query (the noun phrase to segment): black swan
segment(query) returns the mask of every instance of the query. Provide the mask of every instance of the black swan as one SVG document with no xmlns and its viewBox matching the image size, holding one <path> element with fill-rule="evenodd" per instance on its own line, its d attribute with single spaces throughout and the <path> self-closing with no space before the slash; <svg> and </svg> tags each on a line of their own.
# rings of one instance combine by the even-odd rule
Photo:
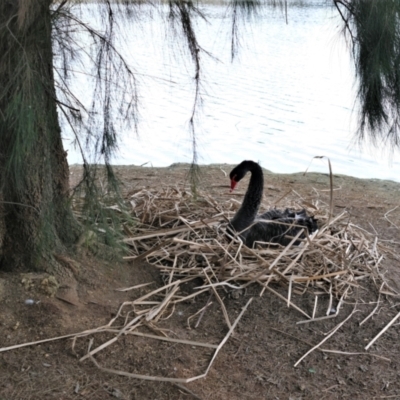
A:
<svg viewBox="0 0 400 400">
<path fill-rule="evenodd" d="M 252 161 L 245 160 L 237 166 L 230 172 L 231 186 L 231 191 L 235 188 L 236 184 L 250 171 L 251 177 L 242 205 L 228 225 L 228 233 L 233 236 L 239 234 L 240 237 L 247 246 L 252 247 L 255 242 L 269 242 L 281 244 L 285 246 L 298 234 L 300 230 L 306 228 L 310 234 L 317 230 L 317 223 L 313 216 L 308 216 L 305 210 L 297 211 L 272 209 L 257 217 L 257 215 L 262 198 L 264 181 L 262 169 L 258 164 Z M 299 238 L 304 238 L 306 234 L 302 233 Z M 295 245 L 301 242 L 296 240 Z M 265 223 L 259 220 L 265 220 Z"/>
</svg>

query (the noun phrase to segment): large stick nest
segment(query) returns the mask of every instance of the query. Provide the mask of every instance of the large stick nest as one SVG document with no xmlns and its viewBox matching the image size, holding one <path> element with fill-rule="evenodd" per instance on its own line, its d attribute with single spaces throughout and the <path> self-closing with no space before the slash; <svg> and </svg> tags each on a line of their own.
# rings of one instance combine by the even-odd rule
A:
<svg viewBox="0 0 400 400">
<path fill-rule="evenodd" d="M 311 236 L 301 239 L 301 245 L 294 245 L 295 237 L 287 247 L 270 243 L 259 245 L 253 249 L 247 247 L 238 239 L 232 241 L 228 239 L 225 230 L 227 224 L 241 204 L 232 197 L 218 203 L 205 193 L 199 193 L 195 199 L 191 193 L 175 188 L 155 192 L 144 189 L 130 195 L 132 210 L 140 222 L 133 236 L 124 240 L 131 246 L 132 256 L 126 258 L 143 259 L 157 267 L 170 283 L 175 279 L 202 277 L 204 285 L 198 289 L 199 293 L 210 287 L 226 286 L 233 289 L 242 289 L 253 283 L 259 284 L 263 293 L 265 289 L 272 290 L 269 283 L 276 282 L 284 283 L 288 288 L 288 296 L 286 300 L 291 304 L 291 294 L 309 291 L 316 295 L 326 293 L 339 299 L 351 295 L 364 279 L 370 280 L 383 290 L 384 278 L 380 266 L 385 254 L 391 250 L 382 245 L 378 239 L 360 227 L 352 223 L 347 212 L 343 212 L 339 215 L 329 218 L 329 211 L 319 206 L 317 201 L 313 204 L 302 202 L 301 198 L 286 205 L 290 207 L 304 207 L 318 219 L 319 230 Z M 310 317 L 305 311 L 299 309 L 305 316 Z"/>
<path fill-rule="evenodd" d="M 87 353 L 80 360 L 89 358 L 104 371 L 134 378 L 182 383 L 186 383 L 206 376 L 221 348 L 228 339 L 252 300 L 251 298 L 235 321 L 231 321 L 221 295 L 222 289 L 231 291 L 232 296 L 250 285 L 259 285 L 261 295 L 267 290 L 303 315 L 304 319 L 296 323 L 308 323 L 338 316 L 344 300 L 355 296 L 356 289 L 375 285 L 379 296 L 376 307 L 361 323 L 365 322 L 378 310 L 382 294 L 397 295 L 385 281 L 383 263 L 384 258 L 397 258 L 393 251 L 379 241 L 377 237 L 352 222 L 349 214 L 345 211 L 333 217 L 332 174 L 330 205 L 320 200 L 318 194 L 311 203 L 293 191 L 291 201 L 286 201 L 285 208 L 304 209 L 318 220 L 319 230 L 310 236 L 305 232 L 300 238 L 301 232 L 285 247 L 270 243 L 257 244 L 256 248 L 249 248 L 238 239 L 227 238 L 226 225 L 242 204 L 231 194 L 213 197 L 204 192 L 192 193 L 178 187 L 159 190 L 140 189 L 125 195 L 136 223 L 126 222 L 124 226 L 127 244 L 131 253 L 125 260 L 146 261 L 158 268 L 164 279 L 164 285 L 132 301 L 124 302 L 113 319 L 105 326 L 79 334 L 74 339 L 107 331 L 114 336 L 93 349 L 91 340 Z M 101 367 L 93 357 L 124 335 L 137 335 L 214 349 L 214 353 L 206 370 L 202 374 L 184 378 L 167 378 L 158 376 L 144 375 Z M 210 300 L 213 295 L 221 308 L 228 331 L 219 345 L 168 338 L 160 327 L 160 321 L 170 318 L 179 303 L 188 301 L 205 292 L 211 293 L 208 302 L 188 319 L 188 323 L 197 315 L 197 328 L 204 312 L 210 304 Z M 308 294 L 315 297 L 313 311 L 305 310 L 296 304 L 296 295 Z M 322 342 L 312 348 L 297 361 L 296 366 L 311 352 L 333 335 L 354 314 L 355 310 L 339 323 Z M 321 312 L 317 307 L 319 295 L 328 295 L 328 307 Z M 182 288 L 182 284 L 196 280 L 199 284 L 188 295 Z M 367 345 L 366 350 L 400 317 L 400 313 Z M 158 332 L 160 337 L 143 332 L 142 327 Z M 144 284 L 118 290 L 131 291 L 148 284 Z M 287 291 L 286 295 L 276 288 L 276 284 L 283 285 Z M 261 212 L 270 207 L 262 203 Z M 287 197 L 288 193 L 279 200 L 280 203 Z M 385 358 L 375 354 L 370 355 L 376 357 Z"/>
<path fill-rule="evenodd" d="M 74 336 L 73 347 L 80 338 L 91 336 L 86 353 L 79 360 L 91 359 L 102 371 L 134 378 L 171 382 L 175 384 L 187 383 L 207 375 L 218 353 L 233 332 L 252 300 L 248 301 L 235 321 L 231 321 L 221 295 L 221 289 L 230 290 L 234 294 L 250 285 L 259 285 L 261 295 L 266 289 L 307 318 L 296 323 L 307 323 L 338 316 L 343 301 L 355 294 L 357 288 L 375 285 L 379 296 L 376 307 L 360 324 L 365 322 L 379 309 L 381 294 L 398 295 L 385 281 L 383 263 L 384 258 L 397 258 L 396 254 L 374 235 L 354 224 L 346 211 L 332 217 L 332 194 L 329 207 L 317 198 L 310 203 L 298 196 L 283 206 L 293 208 L 304 208 L 318 219 L 319 230 L 311 236 L 307 235 L 302 239 L 297 236 L 285 247 L 276 244 L 266 243 L 250 249 L 238 239 L 228 240 L 225 228 L 241 204 L 232 194 L 219 198 L 212 198 L 206 193 L 193 194 L 177 187 L 155 191 L 143 189 L 127 194 L 126 199 L 130 205 L 136 224 L 129 218 L 124 225 L 126 237 L 124 241 L 129 247 L 131 253 L 126 260 L 146 261 L 158 268 L 164 279 L 164 285 L 135 299 L 123 302 L 116 314 L 106 325 L 79 333 L 0 349 L 2 351 Z M 140 336 L 214 351 L 206 370 L 188 377 L 166 377 L 135 373 L 101 366 L 95 358 L 96 354 L 104 351 L 121 338 L 128 336 Z M 219 344 L 207 343 L 168 337 L 159 322 L 170 317 L 174 312 L 178 303 L 187 301 L 205 292 L 210 292 L 209 301 L 187 321 L 198 315 L 197 327 L 212 295 L 216 298 L 224 316 L 228 331 Z M 295 366 L 314 350 L 336 352 L 319 347 L 350 319 L 356 309 L 356 305 L 352 312 L 343 320 L 318 344 L 313 347 L 296 362 Z M 295 304 L 296 295 L 308 294 L 315 297 L 313 312 L 307 311 Z M 182 284 L 200 278 L 200 283 L 190 294 L 183 294 Z M 330 296 L 323 317 L 317 306 L 318 298 L 321 294 Z M 365 348 L 367 350 L 400 316 L 399 312 Z M 145 283 L 133 287 L 117 289 L 126 292 L 145 287 L 151 283 Z M 288 289 L 286 296 L 275 287 L 277 283 Z M 105 335 L 99 344 L 94 345 L 94 336 L 101 337 Z M 79 217 L 80 201 L 76 202 L 75 211 Z M 116 212 L 122 211 L 118 206 L 106 207 Z M 370 355 L 391 361 L 374 353 Z M 339 351 L 340 354 L 361 354 Z M 159 334 L 148 334 L 148 329 Z M 293 244 L 300 240 L 300 245 Z"/>
</svg>

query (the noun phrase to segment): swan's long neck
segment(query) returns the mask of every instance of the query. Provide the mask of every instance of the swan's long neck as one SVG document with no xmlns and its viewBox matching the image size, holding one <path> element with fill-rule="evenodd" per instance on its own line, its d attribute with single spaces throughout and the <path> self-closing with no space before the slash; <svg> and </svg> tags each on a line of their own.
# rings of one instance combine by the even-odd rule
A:
<svg viewBox="0 0 400 400">
<path fill-rule="evenodd" d="M 257 163 L 253 163 L 249 166 L 249 170 L 251 173 L 251 177 L 248 188 L 246 193 L 242 204 L 240 208 L 230 223 L 234 227 L 237 232 L 241 232 L 253 223 L 257 215 L 262 198 L 264 181 L 263 178 L 263 173 L 261 167 Z"/>
</svg>

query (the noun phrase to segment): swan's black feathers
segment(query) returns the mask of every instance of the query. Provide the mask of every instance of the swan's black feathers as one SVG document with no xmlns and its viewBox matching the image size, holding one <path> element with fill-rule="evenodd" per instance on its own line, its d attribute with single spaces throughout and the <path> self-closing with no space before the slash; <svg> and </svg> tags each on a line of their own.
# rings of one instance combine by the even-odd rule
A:
<svg viewBox="0 0 400 400">
<path fill-rule="evenodd" d="M 285 246 L 289 244 L 292 239 L 303 229 L 308 231 L 309 233 L 314 232 L 317 228 L 317 224 L 315 219 L 307 215 L 305 209 L 298 212 L 287 209 L 285 211 L 273 209 L 259 216 L 256 221 L 261 221 L 256 223 L 247 231 L 249 231 L 245 238 L 246 245 L 252 247 L 255 242 L 263 242 L 278 243 Z M 299 237 L 304 238 L 306 234 L 302 233 Z M 293 243 L 297 245 L 301 242 L 298 240 Z"/>
<path fill-rule="evenodd" d="M 256 163 L 252 161 L 244 161 L 233 169 L 230 174 L 231 181 L 239 182 L 249 170 L 252 174 L 249 185 L 244 199 L 242 205 L 228 226 L 228 232 L 231 237 L 238 234 L 247 246 L 252 247 L 255 242 L 279 243 L 285 246 L 302 230 L 311 233 L 317 230 L 317 222 L 312 216 L 308 216 L 305 210 L 295 211 L 289 209 L 283 210 L 272 209 L 257 217 L 258 210 L 261 202 L 263 190 L 263 175 L 261 167 Z M 304 238 L 306 233 L 302 232 L 299 238 Z M 301 243 L 297 240 L 295 244 Z"/>
</svg>

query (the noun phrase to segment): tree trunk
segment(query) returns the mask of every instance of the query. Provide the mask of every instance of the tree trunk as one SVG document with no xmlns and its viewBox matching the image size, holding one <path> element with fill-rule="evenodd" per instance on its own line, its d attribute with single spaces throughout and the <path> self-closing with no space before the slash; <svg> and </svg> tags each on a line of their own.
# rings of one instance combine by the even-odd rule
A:
<svg viewBox="0 0 400 400">
<path fill-rule="evenodd" d="M 8 269 L 19 267 L 29 270 L 43 270 L 53 273 L 57 264 L 54 258 L 54 253 L 62 253 L 76 241 L 80 233 L 80 227 L 73 217 L 69 204 L 69 171 L 66 154 L 63 148 L 57 113 L 53 68 L 53 57 L 51 36 L 52 32 L 50 6 L 52 0 L 1 0 L 0 5 L 0 52 L 1 56 L 0 73 L 0 178 L 4 218 L 3 248 L 1 252 L 1 267 Z"/>
</svg>

